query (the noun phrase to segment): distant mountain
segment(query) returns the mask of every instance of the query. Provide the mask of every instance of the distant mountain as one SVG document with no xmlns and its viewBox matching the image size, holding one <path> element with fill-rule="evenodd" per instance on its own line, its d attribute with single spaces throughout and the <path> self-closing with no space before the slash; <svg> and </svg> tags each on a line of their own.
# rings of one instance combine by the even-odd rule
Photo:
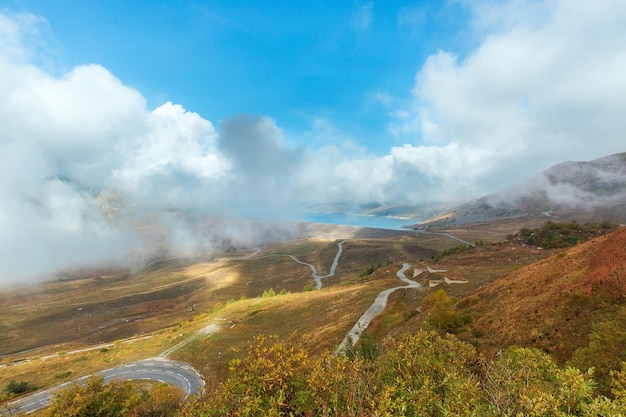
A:
<svg viewBox="0 0 626 417">
<path fill-rule="evenodd" d="M 308 212 L 334 214 L 332 213 L 338 213 L 361 216 L 368 216 L 391 217 L 411 219 L 427 219 L 449 211 L 452 208 L 459 204 L 457 203 L 428 202 L 423 204 L 415 205 L 404 205 L 382 204 L 374 203 L 365 205 L 343 204 L 336 203 L 334 204 L 319 204 L 307 207 Z"/>
<path fill-rule="evenodd" d="M 587 162 L 566 162 L 554 166 L 528 181 L 517 186 L 462 205 L 442 215 L 430 219 L 423 224 L 431 226 L 448 226 L 482 222 L 491 222 L 505 219 L 542 218 L 558 220 L 576 220 L 580 222 L 609 220 L 618 223 L 626 223 L 626 153 L 619 153 Z"/>
</svg>

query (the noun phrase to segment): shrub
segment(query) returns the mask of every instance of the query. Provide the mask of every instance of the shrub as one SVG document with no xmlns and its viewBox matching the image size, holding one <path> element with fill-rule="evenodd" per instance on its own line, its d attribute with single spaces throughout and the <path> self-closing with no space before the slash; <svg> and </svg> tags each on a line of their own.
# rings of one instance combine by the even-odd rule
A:
<svg viewBox="0 0 626 417">
<path fill-rule="evenodd" d="M 588 223 L 582 226 L 576 222 L 564 223 L 556 223 L 549 220 L 545 225 L 540 228 L 534 229 L 523 228 L 517 234 L 507 236 L 508 240 L 515 241 L 532 246 L 539 246 L 547 249 L 556 248 L 564 248 L 577 245 L 579 243 L 599 234 L 608 229 L 616 228 L 610 222 L 604 222 L 600 224 L 594 223 Z"/>
<path fill-rule="evenodd" d="M 379 383 L 384 387 L 379 394 L 374 410 L 376 415 L 440 416 L 447 415 L 481 415 L 479 411 L 481 396 L 479 381 L 473 369 L 474 364 L 478 358 L 475 349 L 470 345 L 460 341 L 452 335 L 440 336 L 433 332 L 419 332 L 415 334 L 403 334 L 396 338 L 386 340 L 384 350 L 377 362 L 379 366 Z"/>
<path fill-rule="evenodd" d="M 230 415 L 287 415 L 301 406 L 301 390 L 305 384 L 310 364 L 307 351 L 299 346 L 287 346 L 277 340 L 275 336 L 268 338 L 264 336 L 256 336 L 247 346 L 243 357 L 232 360 L 229 366 L 230 375 L 225 383 L 219 387 L 217 392 L 213 395 L 203 404 L 191 404 L 184 409 L 183 415 L 213 415 L 217 416 Z M 197 408 L 201 408 L 206 414 L 201 414 Z"/>
<path fill-rule="evenodd" d="M 573 368 L 561 368 L 545 353 L 540 350 L 512 347 L 501 353 L 491 362 L 478 355 L 474 347 L 450 335 L 441 336 L 434 332 L 419 331 L 414 334 L 405 333 L 384 340 L 374 360 L 367 360 L 361 355 L 348 356 L 327 352 L 318 359 L 310 358 L 299 342 L 289 347 L 274 337 L 259 336 L 249 343 L 241 357 L 230 362 L 230 375 L 225 383 L 204 398 L 185 404 L 179 412 L 178 417 L 213 416 L 401 416 L 570 416 L 623 416 L 626 408 L 621 399 L 625 396 L 626 372 L 616 373 L 614 387 L 618 400 L 612 401 L 604 397 L 594 397 L 592 375 Z"/>
<path fill-rule="evenodd" d="M 578 369 L 572 368 L 561 369 L 552 360 L 549 355 L 537 349 L 511 347 L 498 356 L 492 363 L 486 364 L 486 370 L 483 382 L 483 388 L 489 401 L 489 408 L 494 415 L 530 415 L 534 416 L 555 415 L 594 415 L 585 413 L 585 409 L 592 400 L 594 384 L 591 378 L 591 374 L 582 374 Z"/>
<path fill-rule="evenodd" d="M 276 294 L 272 287 L 268 290 L 263 292 L 262 297 L 263 298 L 267 298 L 276 296 Z"/>
<path fill-rule="evenodd" d="M 470 322 L 470 317 L 466 314 L 455 310 L 456 299 L 449 296 L 442 288 L 432 293 L 422 299 L 421 306 L 422 310 L 428 313 L 427 323 L 439 332 L 456 334 L 461 329 Z"/>
<path fill-rule="evenodd" d="M 379 357 L 381 349 L 381 344 L 376 341 L 371 333 L 364 331 L 360 336 L 357 351 L 357 355 L 367 361 L 375 361 Z"/>
<path fill-rule="evenodd" d="M 372 265 L 369 267 L 364 271 L 359 274 L 359 277 L 363 278 L 364 277 L 368 276 L 374 273 L 375 269 L 373 265 Z"/>
<path fill-rule="evenodd" d="M 12 379 L 4 388 L 4 392 L 10 395 L 19 395 L 31 391 L 36 390 L 36 387 L 32 386 L 26 381 L 22 381 L 18 382 Z"/>
<path fill-rule="evenodd" d="M 454 246 L 449 248 L 442 251 L 434 257 L 435 260 L 439 260 L 447 256 L 461 253 L 474 249 L 474 246 L 468 245 L 457 245 L 459 246 Z"/>
<path fill-rule="evenodd" d="M 48 417 L 78 417 L 91 416 L 114 417 L 125 417 L 172 416 L 181 405 L 184 395 L 179 389 L 162 383 L 154 385 L 149 391 L 136 391 L 130 381 L 119 381 L 115 380 L 105 384 L 102 376 L 88 378 L 84 385 L 75 384 L 58 392 L 44 415 Z"/>
<path fill-rule="evenodd" d="M 599 393 L 606 395 L 611 395 L 611 372 L 621 370 L 622 362 L 626 360 L 626 350 L 623 349 L 626 344 L 626 308 L 623 308 L 613 319 L 597 324 L 590 335 L 588 344 L 574 352 L 570 364 L 584 370 L 593 368 L 595 380 L 598 384 L 597 388 Z"/>
</svg>

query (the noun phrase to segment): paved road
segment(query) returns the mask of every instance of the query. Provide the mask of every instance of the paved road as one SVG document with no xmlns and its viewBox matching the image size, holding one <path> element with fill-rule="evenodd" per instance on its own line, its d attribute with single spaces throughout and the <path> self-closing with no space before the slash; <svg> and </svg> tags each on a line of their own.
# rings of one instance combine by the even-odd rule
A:
<svg viewBox="0 0 626 417">
<path fill-rule="evenodd" d="M 460 242 L 466 245 L 474 247 L 476 245 L 472 243 L 459 238 L 450 234 L 446 233 L 433 232 L 420 230 L 417 230 L 416 233 L 419 237 L 419 234 L 427 234 L 443 236 L 447 237 Z"/>
<path fill-rule="evenodd" d="M 369 325 L 372 319 L 375 317 L 386 308 L 388 298 L 390 294 L 397 290 L 410 288 L 423 289 L 423 286 L 417 282 L 409 279 L 405 276 L 405 272 L 411 267 L 408 263 L 404 263 L 402 267 L 397 273 L 397 277 L 408 285 L 396 287 L 382 291 L 376 298 L 373 304 L 363 314 L 339 345 L 336 351 L 340 352 L 344 352 L 350 340 L 353 346 L 357 343 L 362 333 Z"/>
<path fill-rule="evenodd" d="M 341 255 L 343 250 L 343 244 L 347 241 L 343 240 L 343 241 L 338 242 L 338 250 L 336 255 L 331 266 L 329 273 L 325 275 L 319 275 L 315 266 L 311 264 L 301 261 L 291 255 L 288 255 L 291 259 L 300 264 L 308 266 L 311 269 L 312 275 L 316 283 L 316 289 L 321 289 L 322 285 L 322 279 L 328 278 L 334 276 Z"/>
<path fill-rule="evenodd" d="M 343 240 L 338 243 L 338 250 L 336 255 L 331 266 L 329 273 L 325 275 L 319 275 L 319 274 L 315 266 L 309 263 L 301 261 L 292 255 L 284 254 L 270 254 L 258 257 L 254 256 L 260 251 L 257 250 L 251 255 L 246 256 L 238 259 L 240 260 L 259 259 L 270 257 L 285 256 L 290 258 L 294 261 L 302 265 L 308 266 L 310 268 L 312 276 L 315 281 L 316 285 L 316 289 L 322 289 L 322 279 L 328 278 L 334 276 L 338 263 L 343 251 L 343 245 L 347 240 Z"/>
<path fill-rule="evenodd" d="M 163 382 L 176 386 L 184 392 L 186 397 L 203 391 L 205 386 L 204 380 L 198 372 L 186 363 L 173 361 L 162 358 L 153 358 L 132 363 L 100 372 L 96 374 L 104 376 L 105 383 L 115 379 L 126 380 L 130 379 L 137 380 L 142 379 Z M 72 384 L 68 382 L 44 391 L 39 392 L 8 404 L 12 410 L 28 414 L 47 406 L 56 392 Z M 91 376 L 81 377 L 77 382 L 82 383 Z"/>
</svg>

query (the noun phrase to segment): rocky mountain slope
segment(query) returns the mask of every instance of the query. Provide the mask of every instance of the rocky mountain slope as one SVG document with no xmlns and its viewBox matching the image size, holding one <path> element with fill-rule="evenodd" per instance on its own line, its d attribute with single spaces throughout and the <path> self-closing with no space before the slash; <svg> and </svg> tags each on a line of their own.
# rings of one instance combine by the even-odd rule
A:
<svg viewBox="0 0 626 417">
<path fill-rule="evenodd" d="M 447 226 L 481 222 L 491 222 L 504 219 L 523 218 L 551 218 L 563 221 L 574 220 L 581 222 L 606 220 L 618 223 L 626 223 L 626 153 L 619 153 L 587 162 L 565 162 L 552 167 L 530 180 L 517 186 L 462 205 L 440 216 L 428 220 L 425 224 L 432 226 Z"/>
</svg>

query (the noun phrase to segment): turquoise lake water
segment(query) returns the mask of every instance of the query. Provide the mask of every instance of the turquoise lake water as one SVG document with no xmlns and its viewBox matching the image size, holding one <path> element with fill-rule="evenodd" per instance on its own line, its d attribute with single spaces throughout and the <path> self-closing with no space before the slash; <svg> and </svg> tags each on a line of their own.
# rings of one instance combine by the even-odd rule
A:
<svg viewBox="0 0 626 417">
<path fill-rule="evenodd" d="M 300 221 L 340 225 L 344 225 L 366 227 L 397 230 L 405 226 L 412 225 L 420 222 L 422 219 L 407 219 L 379 216 L 374 216 L 356 215 L 341 213 L 303 213 L 298 220 Z"/>
</svg>

